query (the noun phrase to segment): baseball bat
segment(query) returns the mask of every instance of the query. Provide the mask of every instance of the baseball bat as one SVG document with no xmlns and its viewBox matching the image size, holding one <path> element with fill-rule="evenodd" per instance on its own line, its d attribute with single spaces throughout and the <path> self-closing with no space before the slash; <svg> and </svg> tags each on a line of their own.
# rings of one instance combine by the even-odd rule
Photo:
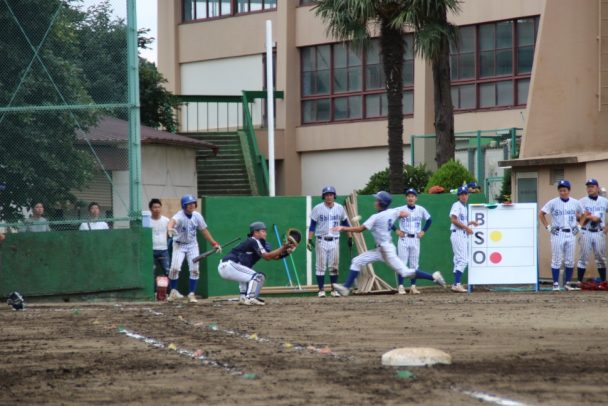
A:
<svg viewBox="0 0 608 406">
<path fill-rule="evenodd" d="M 199 255 L 192 260 L 193 263 L 196 263 L 205 258 L 217 252 L 215 248 L 213 248 Z M 220 244 L 222 248 L 227 247 L 240 240 L 240 237 L 237 237 L 232 240 L 224 244 Z"/>
</svg>

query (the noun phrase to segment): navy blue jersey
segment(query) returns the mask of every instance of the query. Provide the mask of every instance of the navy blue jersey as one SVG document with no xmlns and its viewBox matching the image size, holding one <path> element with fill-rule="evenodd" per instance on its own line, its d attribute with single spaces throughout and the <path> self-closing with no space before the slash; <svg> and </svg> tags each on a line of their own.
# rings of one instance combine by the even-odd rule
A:
<svg viewBox="0 0 608 406">
<path fill-rule="evenodd" d="M 262 254 L 272 251 L 270 245 L 263 239 L 259 240 L 253 237 L 249 237 L 230 251 L 222 260 L 223 261 L 231 260 L 232 261 L 243 265 L 251 269 L 262 257 Z"/>
</svg>

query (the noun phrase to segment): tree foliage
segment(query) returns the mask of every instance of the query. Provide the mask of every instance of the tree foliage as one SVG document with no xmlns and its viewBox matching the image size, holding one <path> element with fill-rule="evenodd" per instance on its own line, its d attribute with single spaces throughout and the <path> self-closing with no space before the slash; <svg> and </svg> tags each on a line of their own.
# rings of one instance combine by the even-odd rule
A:
<svg viewBox="0 0 608 406">
<path fill-rule="evenodd" d="M 80 109 L 51 109 L 52 106 L 116 103 L 127 103 L 127 28 L 124 20 L 115 17 L 109 1 L 99 2 L 85 10 L 79 9 L 80 3 L 72 0 L 20 0 L 0 3 L 0 49 L 4 50 L 0 63 L 0 107 L 33 107 L 25 111 L 0 113 L 0 182 L 7 182 L 7 188 L 0 193 L 0 222 L 13 222 L 21 219 L 24 208 L 40 200 L 48 206 L 62 206 L 68 202 L 77 203 L 72 191 L 84 188 L 91 179 L 97 164 L 90 153 L 78 148 L 77 134 L 95 125 L 102 112 L 98 110 Z M 140 77 L 141 115 L 144 124 L 175 131 L 172 95 L 162 87 L 164 80 L 152 63 L 139 59 L 142 72 Z M 147 36 L 147 30 L 139 30 L 139 47 L 147 47 L 153 39 Z M 110 114 L 123 118 L 128 117 L 124 108 L 109 110 Z M 38 106 L 48 106 L 48 110 L 41 110 Z"/>
<path fill-rule="evenodd" d="M 442 186 L 444 189 L 449 190 L 457 188 L 465 184 L 475 181 L 475 179 L 471 173 L 458 161 L 454 160 L 450 160 L 439 168 L 430 178 L 425 189 L 427 192 L 433 186 Z"/>
<path fill-rule="evenodd" d="M 7 190 L 0 192 L 1 217 L 3 221 L 9 222 L 21 219 L 21 208 L 30 206 L 34 201 L 53 202 L 63 202 L 75 199 L 70 190 L 81 188 L 92 175 L 93 164 L 89 156 L 75 147 L 76 133 L 79 126 L 84 130 L 95 122 L 95 115 L 85 110 L 37 111 L 29 110 L 21 112 L 0 113 L 0 181 L 7 182 Z M 73 26 L 65 9 L 66 5 L 59 0 L 24 0 L 17 2 L 5 3 L 0 8 L 0 49 L 5 50 L 0 65 L 0 105 L 21 107 L 39 105 L 86 104 L 92 101 L 84 85 L 84 77 L 81 69 L 70 61 L 79 46 L 73 34 Z M 39 59 L 33 56 L 38 47 Z"/>
<path fill-rule="evenodd" d="M 432 173 L 424 164 L 421 164 L 416 166 L 408 165 L 404 165 L 403 176 L 404 190 L 411 188 L 415 189 L 419 192 L 423 191 L 429 180 Z M 359 194 L 372 194 L 382 190 L 389 190 L 389 167 L 372 175 L 364 188 L 358 191 Z"/>
</svg>

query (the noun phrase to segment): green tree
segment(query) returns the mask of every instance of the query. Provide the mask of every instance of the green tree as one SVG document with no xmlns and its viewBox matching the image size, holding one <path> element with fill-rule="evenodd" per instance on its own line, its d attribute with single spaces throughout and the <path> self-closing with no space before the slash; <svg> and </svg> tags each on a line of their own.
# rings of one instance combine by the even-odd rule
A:
<svg viewBox="0 0 608 406">
<path fill-rule="evenodd" d="M 84 130 L 95 122 L 95 115 L 85 110 L 37 111 L 32 110 L 0 113 L 0 181 L 7 182 L 7 189 L 0 193 L 0 221 L 9 222 L 19 220 L 22 216 L 21 207 L 27 207 L 37 200 L 50 203 L 73 201 L 74 197 L 70 191 L 81 188 L 91 177 L 93 165 L 89 155 L 76 148 L 76 133 L 80 127 Z M 70 61 L 78 47 L 68 9 L 65 3 L 59 0 L 21 0 L 0 3 L 0 49 L 4 50 L 0 65 L 0 106 L 20 107 L 45 105 L 88 104 L 92 101 L 83 83 L 84 78 L 81 70 Z M 35 58 L 35 48 L 39 51 Z"/>
<path fill-rule="evenodd" d="M 471 173 L 457 160 L 450 160 L 439 168 L 430 178 L 427 184 L 426 189 L 427 193 L 432 186 L 441 186 L 448 191 L 475 181 L 475 179 Z"/>
<path fill-rule="evenodd" d="M 447 19 L 448 12 L 459 12 L 459 0 L 409 0 L 409 11 L 395 20 L 395 25 L 410 25 L 414 31 L 414 49 L 416 53 L 431 62 L 434 88 L 434 118 L 436 154 L 435 161 L 439 167 L 455 157 L 455 145 L 453 107 L 451 95 L 450 44 L 456 45 L 457 30 Z"/>
<path fill-rule="evenodd" d="M 126 44 L 127 26 L 124 20 L 113 15 L 113 9 L 109 0 L 105 0 L 80 11 L 74 10 L 75 25 L 77 26 L 82 50 L 80 58 L 80 65 L 87 79 L 86 86 L 93 99 L 98 103 L 127 103 L 128 82 L 127 77 L 127 51 Z M 162 86 L 167 81 L 152 62 L 140 57 L 139 64 L 140 113 L 142 124 L 176 133 L 177 127 L 174 110 L 177 105 L 174 96 Z M 138 48 L 147 49 L 154 39 L 149 36 L 149 29 L 142 28 L 138 32 Z M 127 119 L 127 109 L 116 109 L 111 111 L 112 115 L 122 119 Z"/>
<path fill-rule="evenodd" d="M 428 182 L 432 172 L 425 167 L 424 163 L 416 166 L 408 165 L 404 166 L 403 174 L 404 190 L 411 188 L 415 189 L 419 192 L 423 191 Z M 382 190 L 388 190 L 389 186 L 389 167 L 379 172 L 373 174 L 365 187 L 357 192 L 360 194 L 372 194 Z"/>
</svg>

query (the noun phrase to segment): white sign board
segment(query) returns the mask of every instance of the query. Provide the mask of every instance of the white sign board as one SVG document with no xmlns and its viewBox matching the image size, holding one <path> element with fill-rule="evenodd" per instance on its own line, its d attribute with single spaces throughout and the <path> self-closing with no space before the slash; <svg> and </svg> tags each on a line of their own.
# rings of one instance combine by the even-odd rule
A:
<svg viewBox="0 0 608 406">
<path fill-rule="evenodd" d="M 469 285 L 496 284 L 538 284 L 537 221 L 537 203 L 522 203 L 507 205 L 500 204 L 496 205 L 469 204 L 469 220 L 474 220 L 478 222 L 478 226 L 474 227 L 470 242 L 469 269 Z"/>
</svg>

